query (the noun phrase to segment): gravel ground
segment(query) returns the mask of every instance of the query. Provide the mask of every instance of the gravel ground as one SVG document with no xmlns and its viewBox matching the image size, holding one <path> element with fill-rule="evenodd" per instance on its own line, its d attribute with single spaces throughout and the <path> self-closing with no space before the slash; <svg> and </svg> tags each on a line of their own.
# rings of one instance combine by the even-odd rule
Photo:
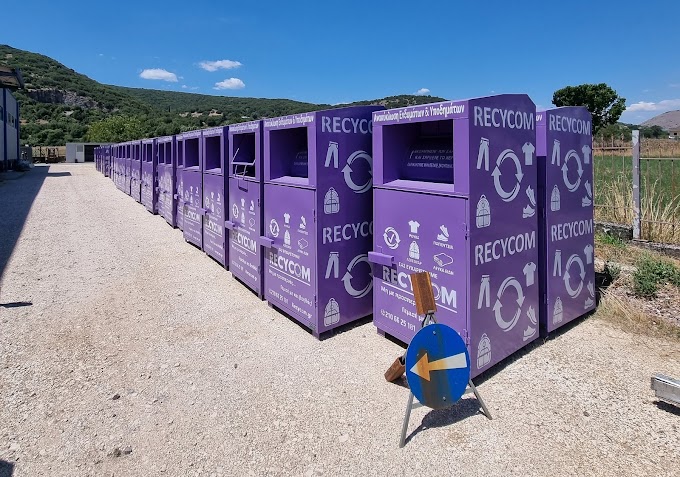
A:
<svg viewBox="0 0 680 477">
<path fill-rule="evenodd" d="M 181 234 L 116 189 L 89 164 L 40 166 L 20 179 L 0 183 L 0 243 L 19 230 L 22 222 L 3 206 L 27 197 L 43 181 L 0 282 L 0 345 L 0 473 L 28 476 L 402 475 L 524 476 L 529 475 L 676 475 L 680 462 L 680 410 L 657 402 L 649 386 L 650 375 L 659 371 L 680 378 L 680 351 L 675 343 L 628 334 L 594 318 L 587 320 L 524 353 L 489 376 L 478 386 L 495 419 L 488 421 L 469 397 L 448 411 L 417 410 L 412 413 L 410 440 L 404 450 L 396 447 L 408 392 L 401 386 L 384 382 L 382 374 L 402 348 L 377 335 L 371 323 L 360 324 L 322 342 L 259 300 L 204 254 L 184 242 Z M 6 307 L 14 302 L 32 302 L 32 306 Z"/>
</svg>

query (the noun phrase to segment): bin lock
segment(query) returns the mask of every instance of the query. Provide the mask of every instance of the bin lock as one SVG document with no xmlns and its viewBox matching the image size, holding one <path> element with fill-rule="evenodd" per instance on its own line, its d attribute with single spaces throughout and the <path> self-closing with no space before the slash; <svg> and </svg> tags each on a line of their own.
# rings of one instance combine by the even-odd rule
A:
<svg viewBox="0 0 680 477">
<path fill-rule="evenodd" d="M 395 258 L 394 256 L 376 252 L 368 252 L 368 258 L 369 262 L 386 266 L 393 266 L 395 263 Z"/>
<path fill-rule="evenodd" d="M 263 236 L 259 236 L 259 241 L 260 245 L 266 248 L 272 248 L 274 245 L 274 240 L 270 238 Z"/>
<path fill-rule="evenodd" d="M 224 224 L 225 228 L 232 230 L 236 228 L 238 224 L 235 222 L 230 220 L 226 220 Z"/>
<path fill-rule="evenodd" d="M 200 214 L 204 216 L 208 215 L 208 209 L 204 208 L 199 208 L 197 209 Z"/>
</svg>

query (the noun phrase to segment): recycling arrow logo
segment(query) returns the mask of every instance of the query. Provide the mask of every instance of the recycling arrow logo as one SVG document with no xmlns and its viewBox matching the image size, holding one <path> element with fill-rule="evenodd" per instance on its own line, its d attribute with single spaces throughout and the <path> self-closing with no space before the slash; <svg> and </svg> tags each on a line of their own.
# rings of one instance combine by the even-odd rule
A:
<svg viewBox="0 0 680 477">
<path fill-rule="evenodd" d="M 582 167 L 581 160 L 576 151 L 572 149 L 566 155 L 562 167 L 563 177 L 565 185 L 570 192 L 573 192 L 577 190 L 580 184 L 581 178 L 584 172 Z M 570 158 L 574 158 L 576 160 L 578 177 L 574 183 L 570 182 L 568 175 L 568 164 Z"/>
<path fill-rule="evenodd" d="M 372 185 L 372 158 L 367 152 L 360 150 L 353 153 L 348 159 L 347 164 L 342 170 L 344 177 L 344 179 L 348 187 L 356 193 L 364 193 L 371 189 Z M 369 178 L 365 184 L 356 184 L 352 177 L 353 168 L 352 170 L 351 165 L 356 159 L 363 159 L 368 163 L 369 169 Z"/>
<path fill-rule="evenodd" d="M 520 160 L 512 149 L 505 149 L 500 155 L 497 160 L 497 164 L 492 173 L 494 180 L 494 184 L 496 191 L 501 199 L 506 202 L 510 202 L 516 198 L 520 190 L 520 184 L 524 175 L 522 173 Z M 504 161 L 509 158 L 514 162 L 516 169 L 515 177 L 517 178 L 517 182 L 510 192 L 505 191 L 502 186 L 500 179 L 501 176 L 500 167 Z"/>
<path fill-rule="evenodd" d="M 497 300 L 493 308 L 497 324 L 505 332 L 511 331 L 515 326 L 520 318 L 522 305 L 525 299 L 521 285 L 518 280 L 513 277 L 507 277 L 504 281 L 498 291 L 497 296 Z M 501 298 L 508 287 L 516 288 L 517 296 L 517 300 L 518 308 L 511 320 L 507 321 L 504 319 L 501 313 L 502 306 L 501 302 Z"/>
<path fill-rule="evenodd" d="M 566 264 L 565 271 L 563 279 L 564 279 L 565 287 L 568 294 L 573 298 L 577 297 L 582 290 L 584 282 L 585 276 L 585 268 L 581 258 L 576 254 L 571 255 Z M 572 263 L 577 263 L 580 268 L 580 274 L 579 272 L 580 279 L 578 287 L 575 290 L 571 287 L 569 270 Z"/>
<path fill-rule="evenodd" d="M 400 239 L 398 232 L 392 227 L 388 227 L 385 231 L 383 235 L 384 240 L 386 244 L 389 248 L 393 250 L 399 247 Z"/>
<path fill-rule="evenodd" d="M 362 290 L 358 290 L 353 287 L 351 281 L 353 277 L 351 273 L 355 266 L 362 262 L 370 265 L 367 254 L 363 254 L 355 257 L 348 265 L 348 270 L 345 274 L 342 279 L 345 289 L 349 295 L 355 298 L 364 298 L 372 289 L 373 284 L 371 279 L 369 282 Z"/>
</svg>

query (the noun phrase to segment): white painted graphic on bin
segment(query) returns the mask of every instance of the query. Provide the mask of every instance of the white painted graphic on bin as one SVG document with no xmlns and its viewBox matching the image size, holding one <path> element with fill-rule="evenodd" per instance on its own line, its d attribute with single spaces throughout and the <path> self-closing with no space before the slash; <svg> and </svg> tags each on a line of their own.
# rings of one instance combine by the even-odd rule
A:
<svg viewBox="0 0 680 477">
<path fill-rule="evenodd" d="M 591 152 L 592 151 L 589 145 L 584 145 L 582 149 L 584 164 L 590 164 Z"/>
<path fill-rule="evenodd" d="M 441 242 L 448 242 L 449 240 L 449 233 L 448 229 L 445 225 L 441 225 L 440 228 L 440 232 L 437 236 L 437 240 Z"/>
<path fill-rule="evenodd" d="M 271 219 L 269 226 L 270 232 L 273 237 L 276 238 L 279 236 L 280 230 L 278 222 L 274 219 Z"/>
<path fill-rule="evenodd" d="M 482 335 L 478 344 L 477 355 L 477 368 L 480 369 L 488 365 L 491 361 L 491 343 L 489 338 L 486 333 L 482 334 Z"/>
<path fill-rule="evenodd" d="M 537 266 L 534 262 L 529 262 L 524 266 L 523 271 L 525 275 L 526 282 L 526 286 L 532 286 L 535 282 L 535 274 Z"/>
<path fill-rule="evenodd" d="M 453 261 L 454 261 L 452 257 L 444 253 L 439 253 L 433 257 L 434 262 L 440 267 L 445 267 L 453 263 Z"/>
<path fill-rule="evenodd" d="M 558 276 L 562 276 L 562 269 L 561 250 L 557 249 L 555 252 L 553 267 L 553 277 Z"/>
<path fill-rule="evenodd" d="M 537 323 L 536 314 L 532 305 L 527 311 L 527 316 L 531 322 L 523 333 L 523 341 L 526 341 L 532 338 L 536 334 L 537 330 Z"/>
<path fill-rule="evenodd" d="M 559 189 L 557 185 L 555 185 L 552 191 L 551 195 L 551 199 L 550 203 L 551 211 L 556 212 L 554 211 L 559 211 L 561 207 L 561 198 Z"/>
<path fill-rule="evenodd" d="M 512 149 L 505 149 L 500 155 L 497 160 L 497 164 L 496 166 L 491 174 L 494 179 L 494 185 L 497 193 L 502 200 L 506 202 L 511 202 L 516 198 L 521 188 L 520 184 L 524 175 L 522 172 L 520 160 Z M 515 165 L 516 170 L 515 175 L 517 182 L 511 191 L 509 192 L 503 189 L 500 179 L 501 175 L 500 168 L 501 164 L 508 158 L 512 160 Z"/>
<path fill-rule="evenodd" d="M 392 227 L 388 227 L 385 231 L 383 235 L 384 240 L 386 244 L 389 248 L 393 250 L 398 248 L 400 242 L 400 238 L 398 232 Z"/>
<path fill-rule="evenodd" d="M 326 215 L 335 214 L 340 211 L 340 203 L 338 193 L 332 186 L 326 193 L 324 197 L 324 212 Z"/>
<path fill-rule="evenodd" d="M 566 264 L 565 269 L 564 277 L 563 277 L 567 293 L 573 298 L 579 295 L 583 287 L 585 276 L 585 269 L 582 259 L 576 254 L 572 254 L 569 258 Z M 571 288 L 570 280 L 571 276 L 569 272 L 571 264 L 575 263 L 579 265 L 580 271 L 578 275 L 580 278 L 579 284 L 576 289 Z"/>
<path fill-rule="evenodd" d="M 584 253 L 586 257 L 586 264 L 592 264 L 593 254 L 593 246 L 589 243 L 584 249 Z"/>
<path fill-rule="evenodd" d="M 331 163 L 333 164 L 332 167 L 336 169 L 338 168 L 338 143 L 333 141 L 329 141 L 328 150 L 327 148 L 327 153 L 324 165 L 326 168 L 330 167 Z"/>
<path fill-rule="evenodd" d="M 521 315 L 521 308 L 525 298 L 523 292 L 521 285 L 518 280 L 513 277 L 508 277 L 503 282 L 497 293 L 497 300 L 493 308 L 497 324 L 505 332 L 511 331 L 517 323 Z M 508 321 L 504 319 L 501 313 L 502 305 L 500 300 L 505 291 L 509 287 L 515 288 L 517 295 L 517 300 L 518 308 L 512 318 Z"/>
<path fill-rule="evenodd" d="M 328 279 L 332 277 L 337 279 L 339 276 L 339 252 L 330 252 L 328 260 L 326 269 L 325 278 Z"/>
<path fill-rule="evenodd" d="M 328 326 L 339 323 L 340 318 L 340 313 L 339 306 L 337 302 L 334 298 L 331 298 L 325 308 L 324 313 L 324 325 Z"/>
<path fill-rule="evenodd" d="M 479 200 L 477 204 L 476 215 L 476 224 L 477 228 L 482 228 L 490 226 L 491 222 L 491 216 L 490 205 L 487 198 L 483 194 Z"/>
<path fill-rule="evenodd" d="M 557 298 L 554 305 L 553 316 L 553 324 L 557 324 L 562 322 L 563 318 L 563 308 L 562 301 L 560 297 L 557 297 Z"/>
<path fill-rule="evenodd" d="M 490 275 L 482 275 L 481 280 L 479 296 L 478 301 L 478 309 L 480 309 L 485 306 L 486 308 L 490 307 Z"/>
<path fill-rule="evenodd" d="M 411 259 L 418 260 L 420 259 L 420 250 L 418 245 L 417 242 L 413 241 L 410 246 L 409 249 L 409 256 Z"/>
<path fill-rule="evenodd" d="M 582 198 L 582 207 L 588 207 L 592 205 L 592 200 L 593 196 L 592 189 L 591 185 L 589 181 L 586 181 L 584 185 L 584 186 L 586 190 L 586 194 L 587 195 Z"/>
<path fill-rule="evenodd" d="M 350 189 L 356 193 L 364 193 L 370 190 L 372 186 L 372 157 L 366 151 L 360 150 L 353 153 L 348 159 L 347 164 L 342 170 L 346 184 Z M 369 176 L 367 180 L 364 184 L 356 184 L 352 177 L 353 170 L 351 166 L 357 159 L 364 159 L 368 165 Z"/>
<path fill-rule="evenodd" d="M 536 202 L 535 191 L 529 185 L 526 190 L 526 194 L 529 200 L 529 204 L 523 208 L 523 218 L 529 218 L 535 215 Z"/>
<path fill-rule="evenodd" d="M 232 214 L 235 220 L 239 218 L 239 209 L 237 204 L 235 202 L 232 207 Z"/>
<path fill-rule="evenodd" d="M 351 273 L 355 266 L 362 262 L 370 265 L 367 254 L 362 254 L 353 258 L 349 263 L 347 271 L 342 279 L 346 292 L 351 296 L 355 298 L 362 298 L 368 294 L 372 289 L 373 284 L 371 279 L 369 280 L 367 285 L 362 289 L 358 290 L 353 287 L 351 281 L 353 277 Z"/>
<path fill-rule="evenodd" d="M 483 169 L 488 172 L 489 170 L 489 139 L 485 138 L 480 138 L 480 145 L 478 155 L 477 165 L 477 169 L 479 170 Z"/>
<path fill-rule="evenodd" d="M 290 246 L 291 240 L 290 234 L 288 230 L 286 230 L 284 234 L 284 245 L 286 245 Z"/>
<path fill-rule="evenodd" d="M 524 154 L 524 160 L 525 158 L 524 165 L 527 166 L 532 166 L 533 162 L 533 155 L 535 151 L 535 147 L 532 143 L 528 142 L 522 146 L 522 150 Z"/>
<path fill-rule="evenodd" d="M 309 243 L 305 238 L 298 240 L 298 245 L 301 250 L 305 250 L 309 245 Z"/>
</svg>

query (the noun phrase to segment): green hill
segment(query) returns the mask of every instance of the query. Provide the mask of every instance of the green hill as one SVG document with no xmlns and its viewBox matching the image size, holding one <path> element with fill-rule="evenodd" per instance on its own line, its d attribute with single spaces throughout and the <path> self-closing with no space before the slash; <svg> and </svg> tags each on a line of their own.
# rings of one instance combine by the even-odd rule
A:
<svg viewBox="0 0 680 477">
<path fill-rule="evenodd" d="M 87 140 L 90 125 L 114 116 L 132 117 L 136 126 L 133 130 L 145 137 L 168 135 L 199 128 L 230 124 L 247 120 L 265 118 L 329 108 L 328 104 L 312 104 L 285 99 L 241 98 L 133 88 L 105 85 L 85 76 L 44 55 L 13 48 L 7 45 L 0 45 L 0 64 L 21 69 L 26 88 L 15 93 L 21 105 L 21 144 L 52 146 Z M 402 95 L 374 100 L 360 101 L 352 104 L 381 104 L 387 107 L 397 107 L 441 101 L 445 99 L 431 96 Z M 113 138 L 98 140 L 116 140 Z"/>
</svg>

